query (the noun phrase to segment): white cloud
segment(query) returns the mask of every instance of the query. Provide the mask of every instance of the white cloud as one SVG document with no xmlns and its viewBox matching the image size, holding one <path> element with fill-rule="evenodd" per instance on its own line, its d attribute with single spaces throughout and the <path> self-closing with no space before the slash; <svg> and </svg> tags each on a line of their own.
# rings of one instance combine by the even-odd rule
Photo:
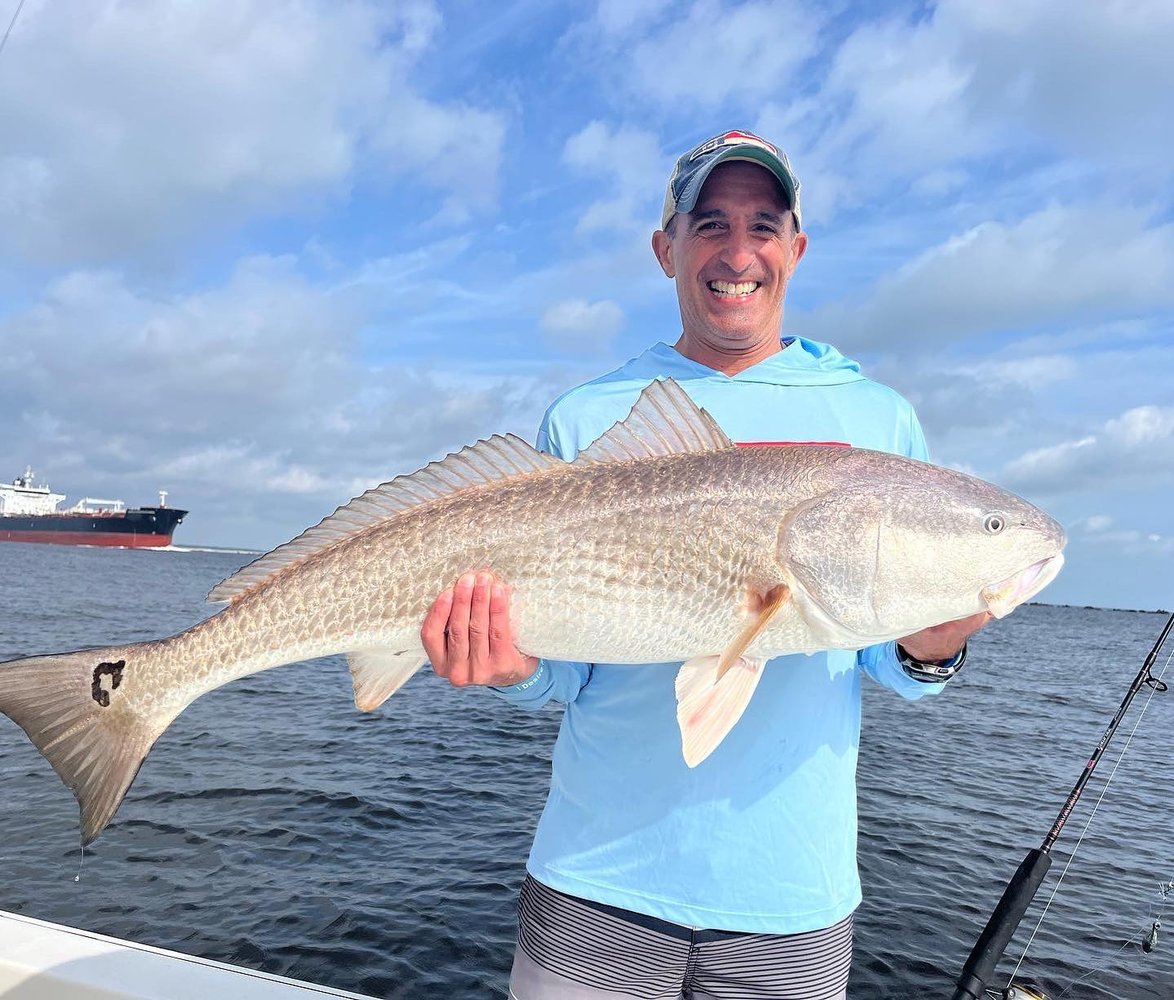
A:
<svg viewBox="0 0 1174 1000">
<path fill-rule="evenodd" d="M 606 349 L 624 323 L 624 311 L 615 301 L 603 300 L 592 303 L 580 298 L 561 300 L 549 307 L 542 316 L 541 325 L 548 337 L 559 346 L 572 351 L 583 351 L 599 353 Z"/>
<path fill-rule="evenodd" d="M 859 23 L 837 49 L 829 50 L 830 68 L 814 85 L 783 97 L 768 94 L 757 125 L 787 148 L 805 185 L 808 222 L 818 225 L 880 197 L 890 200 L 897 214 L 908 191 L 920 202 L 938 203 L 973 185 L 973 199 L 991 204 L 1003 198 L 1021 204 L 1062 185 L 1068 192 L 1135 191 L 1143 178 L 1149 195 L 1164 198 L 1174 163 L 1174 130 L 1169 128 L 1169 109 L 1174 100 L 1174 76 L 1168 72 L 1169 52 L 1174 44 L 1174 7 L 1162 0 L 1133 0 L 1085 5 L 1075 17 L 1069 5 L 1049 0 L 941 0 L 928 12 Z M 1031 177 L 1030 163 L 1064 162 L 1063 168 Z"/>
<path fill-rule="evenodd" d="M 980 455 L 989 451 L 989 443 L 1009 434 L 1021 442 L 1028 428 L 1039 428 L 1042 412 L 1058 387 L 1079 381 L 1083 373 L 1074 358 L 1056 354 L 1040 355 L 1020 354 L 1015 357 L 980 355 L 978 359 L 955 360 L 933 352 L 910 358 L 885 349 L 867 369 L 870 376 L 899 390 L 913 403 L 936 454 L 953 439 L 961 439 L 954 453 L 970 462 L 981 461 Z"/>
<path fill-rule="evenodd" d="M 1061 354 L 1019 357 L 1013 360 L 996 360 L 980 362 L 973 367 L 978 373 L 987 375 L 994 380 L 1034 390 L 1038 390 L 1076 379 L 1080 374 L 1080 367 L 1075 358 Z"/>
<path fill-rule="evenodd" d="M 505 125 L 500 114 L 459 104 L 443 106 L 404 92 L 396 97 L 373 141 L 389 170 L 411 173 L 418 179 L 450 192 L 447 209 L 451 217 L 463 218 L 467 209 L 488 209 L 496 203 L 499 153 L 505 137 Z"/>
<path fill-rule="evenodd" d="M 570 137 L 564 145 L 563 159 L 571 167 L 585 174 L 601 177 L 608 183 L 611 196 L 591 203 L 581 214 L 576 227 L 582 234 L 596 230 L 615 230 L 630 232 L 635 229 L 648 233 L 659 224 L 659 211 L 669 170 L 660 152 L 656 138 L 652 133 L 628 126 L 613 127 L 596 119 Z"/>
<path fill-rule="evenodd" d="M 599 0 L 596 12 L 596 20 L 604 32 L 609 35 L 623 35 L 654 20 L 669 4 L 671 0 Z"/>
<path fill-rule="evenodd" d="M 153 470 L 153 474 L 164 481 L 186 483 L 199 482 L 214 483 L 230 472 L 230 481 L 239 496 L 260 492 L 266 494 L 327 494 L 338 491 L 339 483 L 290 460 L 287 454 L 257 454 L 257 446 L 242 442 L 227 442 L 193 450 L 163 461 Z"/>
<path fill-rule="evenodd" d="M 755 100 L 775 93 L 788 84 L 801 65 L 816 52 L 817 18 L 797 3 L 777 0 L 773 2 L 724 3 L 719 0 L 697 0 L 682 17 L 675 12 L 671 22 L 636 46 L 631 54 L 632 90 L 642 97 L 668 105 L 685 100 L 700 108 L 714 109 L 734 100 Z"/>
<path fill-rule="evenodd" d="M 814 92 L 771 94 L 759 115 L 758 128 L 786 148 L 804 185 L 806 223 L 817 226 L 883 193 L 894 202 L 896 214 L 902 189 L 911 182 L 921 197 L 931 199 L 962 187 L 969 175 L 958 176 L 956 166 L 993 148 L 989 128 L 975 123 L 966 94 L 970 72 L 955 59 L 953 39 L 942 38 L 935 19 L 913 24 L 895 19 L 861 24 L 830 55 L 830 64 L 824 77 L 815 79 Z"/>
<path fill-rule="evenodd" d="M 1174 224 L 1150 225 L 1146 214 L 1118 206 L 1102 204 L 1076 207 L 1050 206 L 1012 224 L 989 222 L 970 229 L 926 251 L 907 264 L 882 276 L 861 303 L 835 303 L 806 315 L 803 328 L 847 347 L 879 342 L 910 350 L 1001 330 L 1025 331 L 1060 323 L 1122 318 L 1174 307 Z"/>
<path fill-rule="evenodd" d="M 970 69 L 959 64 L 935 34 L 932 21 L 914 28 L 897 21 L 860 26 L 837 51 L 825 84 L 828 97 L 849 98 L 852 112 L 844 120 L 842 138 L 867 137 L 874 155 L 924 167 L 937 161 L 952 161 L 984 148 L 986 137 L 968 120 L 964 98 L 970 78 Z"/>
<path fill-rule="evenodd" d="M 557 393 L 680 331 L 672 284 L 658 270 L 648 245 L 674 155 L 722 128 L 745 126 L 781 141 L 803 177 L 812 246 L 791 290 L 787 331 L 832 341 L 914 400 L 939 461 L 1019 486 L 1072 526 L 1074 557 L 1059 586 L 1107 594 L 1169 575 L 1170 402 L 1174 348 L 1174 216 L 1170 3 L 1118 0 L 1072 8 L 1055 0 L 944 0 L 927 4 L 819 4 L 811 0 L 606 0 L 583 6 L 516 0 L 482 10 L 430 0 L 244 0 L 237 4 L 149 4 L 136 0 L 29 0 L 0 62 L 0 366 L 5 386 L 0 462 L 12 475 L 30 461 L 61 490 L 148 500 L 160 486 L 193 512 L 182 532 L 188 542 L 267 545 L 298 531 L 362 489 L 496 430 L 531 436 L 542 409 Z"/>
<path fill-rule="evenodd" d="M 1046 0 L 942 0 L 934 20 L 939 31 L 956 39 L 959 59 L 970 69 L 968 96 L 978 117 L 1002 117 L 1019 124 L 1022 134 L 1042 135 L 1069 151 L 1099 162 L 1156 165 L 1155 149 L 1174 150 L 1174 134 L 1169 126 L 1169 110 L 1174 98 L 1174 78 L 1169 71 L 1169 53 L 1174 43 L 1174 7 L 1162 0 L 1124 0 L 1086 5 L 1075 18 L 1069 5 Z"/>
<path fill-rule="evenodd" d="M 370 309 L 363 288 L 318 288 L 301 278 L 292 259 L 259 257 L 241 262 L 226 285 L 202 292 L 152 297 L 133 290 L 114 272 L 73 272 L 53 282 L 40 302 L 0 323 L 0 343 L 21 345 L 31 357 L 26 378 L 10 397 L 12 421 L 30 436 L 37 430 L 29 414 L 48 409 L 69 420 L 76 445 L 90 447 L 96 455 L 119 453 L 123 443 L 132 443 L 145 454 L 166 454 L 168 448 L 185 448 L 198 441 L 240 437 L 281 439 L 313 429 L 332 410 L 345 404 L 353 373 L 348 357 L 354 346 L 354 332 Z"/>
<path fill-rule="evenodd" d="M 1162 444 L 1167 441 L 1174 440 L 1174 408 L 1150 405 L 1132 409 L 1107 423 L 1105 429 L 1107 436 L 1120 441 L 1130 448 L 1141 448 Z"/>
<path fill-rule="evenodd" d="M 1113 517 L 1106 515 L 1091 515 L 1071 526 L 1074 528 L 1082 529 L 1090 532 L 1102 532 L 1109 528 L 1113 523 Z"/>
<path fill-rule="evenodd" d="M 353 426 L 363 405 L 354 396 L 365 374 L 354 362 L 356 332 L 373 312 L 370 290 L 355 285 L 316 286 L 301 276 L 290 258 L 255 258 L 241 262 L 226 285 L 200 292 L 152 297 L 131 289 L 113 272 L 74 272 L 52 283 L 40 302 L 0 323 L 0 343 L 22 345 L 30 363 L 23 381 L 9 396 L 9 418 L 2 440 L 8 453 L 22 440 L 29 450 L 43 444 L 41 414 L 54 413 L 60 436 L 40 461 L 80 462 L 137 475 L 148 469 L 191 461 L 193 474 L 205 474 L 209 465 L 198 458 L 219 447 L 244 448 L 224 455 L 283 454 L 296 441 L 301 449 L 325 457 L 333 446 L 331 428 Z M 276 465 L 264 471 L 264 479 L 280 474 Z"/>
<path fill-rule="evenodd" d="M 151 500 L 156 489 L 169 489 L 171 503 L 194 511 L 183 529 L 187 542 L 266 546 L 290 536 L 360 491 L 492 433 L 510 431 L 531 439 L 545 404 L 566 385 L 543 374 L 472 374 L 438 362 L 413 361 L 409 342 L 391 345 L 392 363 L 374 369 L 360 360 L 359 335 L 389 308 L 385 288 L 346 273 L 327 285 L 306 278 L 293 258 L 256 257 L 241 262 L 224 285 L 184 294 L 147 295 L 111 271 L 75 271 L 55 281 L 36 302 L 0 320 L 0 358 L 18 357 L 21 369 L 5 394 L 5 420 L 0 423 L 0 461 L 18 471 L 29 461 L 64 493 L 120 496 L 133 503 Z M 414 261 L 387 262 L 380 274 L 409 273 Z"/>
<path fill-rule="evenodd" d="M 347 196 L 362 167 L 377 176 L 409 172 L 417 182 L 447 191 L 464 206 L 483 207 L 492 197 L 504 127 L 499 115 L 460 104 L 429 101 L 413 91 L 408 77 L 432 42 L 441 19 L 430 0 L 402 0 L 394 4 L 313 0 L 250 0 L 234 4 L 142 4 L 75 1 L 28 6 L 6 48 L 0 99 L 0 119 L 5 120 L 5 154 L 0 160 L 0 248 L 27 258 L 50 263 L 107 260 L 175 240 L 186 231 L 233 224 L 301 201 L 301 211 Z M 469 186 L 462 168 L 472 164 L 481 183 Z"/>
<path fill-rule="evenodd" d="M 1032 450 L 1009 462 L 1004 469 L 1002 481 L 1025 491 L 1054 494 L 1089 489 L 1115 489 L 1131 481 L 1139 480 L 1151 485 L 1174 476 L 1174 407 L 1147 405 L 1133 408 L 1108 421 L 1094 432 L 1047 447 Z"/>
<path fill-rule="evenodd" d="M 1071 531 L 1078 534 L 1079 540 L 1084 543 L 1117 549 L 1122 556 L 1133 558 L 1157 555 L 1161 556 L 1174 554 L 1174 536 L 1162 534 L 1137 528 L 1119 527 L 1113 518 L 1106 515 L 1093 515 L 1078 520 L 1069 526 Z"/>
<path fill-rule="evenodd" d="M 821 18 L 796 0 L 695 0 L 684 7 L 653 0 L 630 4 L 607 0 L 599 5 L 593 25 L 581 27 L 574 36 L 598 62 L 599 68 L 614 84 L 624 106 L 634 99 L 672 112 L 688 106 L 687 118 L 695 119 L 696 112 L 728 108 L 733 102 L 757 102 L 786 88 L 802 65 L 816 53 Z"/>
</svg>

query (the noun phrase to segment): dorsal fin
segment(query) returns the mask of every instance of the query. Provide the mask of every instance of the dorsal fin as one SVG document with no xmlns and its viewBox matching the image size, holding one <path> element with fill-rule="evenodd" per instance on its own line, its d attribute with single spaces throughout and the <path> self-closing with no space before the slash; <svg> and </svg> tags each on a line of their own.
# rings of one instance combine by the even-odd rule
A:
<svg viewBox="0 0 1174 1000">
<path fill-rule="evenodd" d="M 250 591 L 281 571 L 344 539 L 427 502 L 490 483 L 564 466 L 560 460 L 540 452 L 514 435 L 495 435 L 430 464 L 414 473 L 402 476 L 365 492 L 292 540 L 281 545 L 255 560 L 216 586 L 208 595 L 209 602 L 233 600 Z"/>
<path fill-rule="evenodd" d="M 698 407 L 676 381 L 670 378 L 661 381 L 652 381 L 641 393 L 628 416 L 616 424 L 577 456 L 575 463 L 605 463 L 684 453 L 694 453 L 726 450 L 735 447 L 733 443 L 706 411 Z"/>
</svg>

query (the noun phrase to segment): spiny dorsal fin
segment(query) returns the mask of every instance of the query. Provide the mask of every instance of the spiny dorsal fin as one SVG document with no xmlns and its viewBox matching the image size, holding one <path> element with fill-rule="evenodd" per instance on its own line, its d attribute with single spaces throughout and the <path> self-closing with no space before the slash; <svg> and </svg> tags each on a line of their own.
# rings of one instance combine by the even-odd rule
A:
<svg viewBox="0 0 1174 1000">
<path fill-rule="evenodd" d="M 430 464 L 414 473 L 400 477 L 365 492 L 292 540 L 281 545 L 255 560 L 216 586 L 208 595 L 208 601 L 225 601 L 237 598 L 289 567 L 340 541 L 420 505 L 470 488 L 563 466 L 560 460 L 540 452 L 514 435 L 495 435 Z"/>
<path fill-rule="evenodd" d="M 708 413 L 697 406 L 682 388 L 672 379 L 652 382 L 643 390 L 628 416 L 616 424 L 577 456 L 576 463 L 605 463 L 684 453 L 694 453 L 726 450 L 735 446 Z"/>
</svg>

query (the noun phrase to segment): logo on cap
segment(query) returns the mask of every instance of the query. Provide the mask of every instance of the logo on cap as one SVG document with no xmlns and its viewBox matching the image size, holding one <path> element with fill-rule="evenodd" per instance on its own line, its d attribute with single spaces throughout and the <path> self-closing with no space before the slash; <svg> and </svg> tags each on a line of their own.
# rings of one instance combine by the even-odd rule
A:
<svg viewBox="0 0 1174 1000">
<path fill-rule="evenodd" d="M 763 149 L 778 157 L 782 155 L 779 149 L 771 143 L 752 133 L 734 130 L 708 140 L 695 149 L 689 157 L 690 162 L 710 153 L 719 148 L 731 145 L 752 145 Z"/>
</svg>

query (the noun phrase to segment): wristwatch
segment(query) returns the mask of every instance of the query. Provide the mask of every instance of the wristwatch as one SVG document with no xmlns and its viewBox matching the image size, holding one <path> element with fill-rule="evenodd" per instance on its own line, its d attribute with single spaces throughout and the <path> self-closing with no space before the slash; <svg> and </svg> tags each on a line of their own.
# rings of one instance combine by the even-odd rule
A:
<svg viewBox="0 0 1174 1000">
<path fill-rule="evenodd" d="M 915 680 L 927 683 L 941 683 L 949 680 L 958 673 L 965 663 L 967 654 L 967 643 L 955 655 L 944 661 L 923 661 L 915 658 L 897 642 L 896 647 L 896 655 L 905 673 Z"/>
</svg>

